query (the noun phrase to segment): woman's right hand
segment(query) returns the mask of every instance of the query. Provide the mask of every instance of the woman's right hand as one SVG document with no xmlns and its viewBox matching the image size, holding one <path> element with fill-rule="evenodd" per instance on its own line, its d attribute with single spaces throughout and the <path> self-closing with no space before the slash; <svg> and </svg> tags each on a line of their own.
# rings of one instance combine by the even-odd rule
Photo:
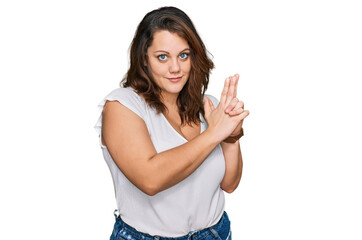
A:
<svg viewBox="0 0 362 240">
<path fill-rule="evenodd" d="M 221 142 L 230 135 L 241 121 L 249 115 L 249 111 L 245 110 L 241 113 L 235 116 L 231 116 L 227 113 L 225 113 L 226 108 L 228 107 L 233 99 L 239 100 L 234 96 L 234 92 L 236 87 L 236 82 L 235 78 L 227 78 L 225 81 L 224 86 L 218 106 L 215 108 L 211 100 L 206 97 L 204 99 L 205 120 L 207 121 L 208 125 L 208 129 L 215 137 L 217 141 Z"/>
</svg>

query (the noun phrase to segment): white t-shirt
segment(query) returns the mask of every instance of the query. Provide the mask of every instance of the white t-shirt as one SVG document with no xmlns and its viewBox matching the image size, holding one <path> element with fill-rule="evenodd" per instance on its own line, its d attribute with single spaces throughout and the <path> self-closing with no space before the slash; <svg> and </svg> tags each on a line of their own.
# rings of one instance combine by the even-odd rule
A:
<svg viewBox="0 0 362 240">
<path fill-rule="evenodd" d="M 102 113 L 95 126 L 95 128 L 99 134 L 99 139 L 104 158 L 111 172 L 114 183 L 117 207 L 123 221 L 135 228 L 138 231 L 154 235 L 170 237 L 177 237 L 185 235 L 191 231 L 198 230 L 215 225 L 220 219 L 224 211 L 225 199 L 223 190 L 219 187 L 225 173 L 225 162 L 222 150 L 220 144 L 215 148 L 198 168 L 190 175 L 182 181 L 171 187 L 152 196 L 146 194 L 140 190 L 129 181 L 116 165 L 106 147 L 101 143 Z M 148 106 L 144 99 L 140 96 L 130 87 L 125 88 L 121 87 L 114 90 L 103 99 L 98 106 L 102 112 L 104 105 L 107 100 L 112 101 L 116 100 L 142 118 L 147 126 L 150 137 L 157 152 L 161 152 L 178 146 L 188 142 L 171 125 L 163 114 L 157 114 L 156 110 Z M 207 123 L 200 112 L 201 126 L 201 133 L 207 128 Z M 213 103 L 215 107 L 218 105 L 218 100 L 214 97 L 210 95 L 206 95 Z"/>
</svg>

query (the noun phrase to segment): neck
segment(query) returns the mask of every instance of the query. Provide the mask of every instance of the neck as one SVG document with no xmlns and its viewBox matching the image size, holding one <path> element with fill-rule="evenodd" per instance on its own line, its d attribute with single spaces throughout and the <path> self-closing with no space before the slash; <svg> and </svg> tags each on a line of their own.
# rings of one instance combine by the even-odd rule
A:
<svg viewBox="0 0 362 240">
<path fill-rule="evenodd" d="M 168 109 L 170 111 L 177 110 L 177 100 L 178 94 L 174 94 L 166 93 L 162 92 L 161 95 L 162 101 Z"/>
</svg>

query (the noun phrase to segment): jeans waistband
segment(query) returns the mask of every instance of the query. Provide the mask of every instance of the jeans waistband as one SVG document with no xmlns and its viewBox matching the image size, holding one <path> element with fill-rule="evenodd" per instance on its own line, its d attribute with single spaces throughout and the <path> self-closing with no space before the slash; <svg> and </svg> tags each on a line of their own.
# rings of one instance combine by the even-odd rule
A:
<svg viewBox="0 0 362 240">
<path fill-rule="evenodd" d="M 153 236 L 146 233 L 140 232 L 138 231 L 134 228 L 123 221 L 119 215 L 118 217 L 115 213 L 116 219 L 116 225 L 119 225 L 118 229 L 122 229 L 123 228 L 130 234 L 135 237 L 139 239 L 148 240 L 184 240 L 201 239 L 206 235 L 212 234 L 215 237 L 219 236 L 218 235 L 219 230 L 226 224 L 230 225 L 230 221 L 227 213 L 224 211 L 222 216 L 218 222 L 214 225 L 210 227 L 199 230 L 192 231 L 190 232 L 186 235 L 179 237 L 173 237 Z M 118 230 L 117 231 L 115 227 L 116 232 L 113 234 L 117 234 Z"/>
</svg>

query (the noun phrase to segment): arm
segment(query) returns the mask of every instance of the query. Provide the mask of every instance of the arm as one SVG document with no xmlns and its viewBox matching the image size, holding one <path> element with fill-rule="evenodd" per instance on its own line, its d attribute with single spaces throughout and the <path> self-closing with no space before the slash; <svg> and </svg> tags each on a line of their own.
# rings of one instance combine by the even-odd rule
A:
<svg viewBox="0 0 362 240">
<path fill-rule="evenodd" d="M 239 141 L 234 142 L 236 143 L 228 143 L 222 142 L 221 145 L 223 152 L 225 160 L 225 174 L 220 186 L 224 191 L 228 193 L 232 193 L 237 187 L 239 184 L 242 175 L 243 163 L 242 158 Z"/>
<path fill-rule="evenodd" d="M 135 186 L 148 195 L 154 195 L 178 183 L 184 179 L 197 169 L 216 146 L 233 132 L 241 120 L 245 118 L 248 114 L 244 113 L 231 117 L 225 113 L 226 107 L 230 104 L 236 83 L 229 84 L 229 79 L 226 79 L 218 106 L 215 108 L 210 100 L 206 97 L 204 101 L 205 119 L 208 124 L 208 128 L 204 132 L 187 143 L 163 152 L 157 153 L 149 135 L 147 127 L 143 119 L 126 107 L 117 101 L 107 101 L 103 109 L 103 116 L 102 133 L 103 143 L 107 148 L 115 163 L 123 173 Z"/>
<path fill-rule="evenodd" d="M 116 164 L 128 179 L 143 192 L 149 195 L 153 195 L 174 185 L 181 181 L 191 174 L 197 167 L 201 165 L 208 155 L 221 141 L 216 139 L 210 130 L 206 130 L 201 134 L 187 143 L 163 152 L 157 153 L 150 138 L 146 125 L 142 119 L 132 111 L 116 101 L 110 102 L 108 100 L 104 107 L 103 114 L 103 140 Z"/>
<path fill-rule="evenodd" d="M 221 144 L 225 160 L 225 174 L 223 179 L 220 185 L 221 188 L 228 193 L 232 193 L 237 187 L 240 181 L 242 175 L 243 165 L 242 157 L 240 147 L 239 140 L 234 143 L 228 143 L 223 141 Z M 239 75 L 237 74 L 232 77 L 235 82 L 235 89 L 233 95 L 234 99 L 230 103 L 230 105 L 226 108 L 225 112 L 229 114 L 230 116 L 234 116 L 240 114 L 244 112 L 244 102 L 236 100 L 237 90 L 237 84 L 239 79 Z M 243 119 L 234 130 L 230 136 L 235 136 L 239 134 L 242 129 Z M 250 111 L 245 111 L 248 115 Z"/>
</svg>

